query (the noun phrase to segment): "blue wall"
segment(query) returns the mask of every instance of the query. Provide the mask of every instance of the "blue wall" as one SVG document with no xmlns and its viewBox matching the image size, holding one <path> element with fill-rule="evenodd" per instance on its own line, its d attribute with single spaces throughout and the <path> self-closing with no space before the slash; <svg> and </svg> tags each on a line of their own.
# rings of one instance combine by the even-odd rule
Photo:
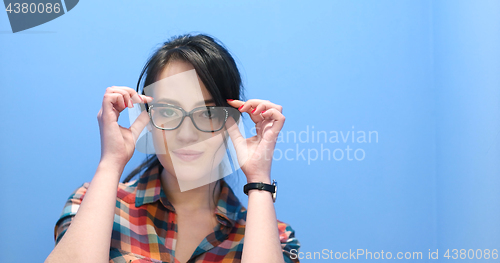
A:
<svg viewBox="0 0 500 263">
<path fill-rule="evenodd" d="M 500 106 L 500 1 L 487 1 L 476 3 L 469 1 L 444 1 L 434 3 L 435 17 L 433 37 L 434 41 L 434 84 L 436 92 L 437 112 L 435 120 L 436 124 L 437 190 L 437 210 L 438 239 L 440 248 L 459 248 L 472 249 L 499 248 L 500 241 Z"/>
<path fill-rule="evenodd" d="M 64 16 L 32 29 L 12 34 L 6 13 L 0 12 L 0 85 L 3 96 L 3 112 L 0 116 L 1 129 L 0 174 L 4 184 L 0 193 L 0 262 L 43 261 L 53 248 L 53 227 L 69 194 L 82 183 L 91 180 L 100 158 L 99 132 L 96 118 L 106 86 L 118 85 L 134 87 L 142 67 L 154 48 L 173 35 L 191 32 L 208 33 L 220 39 L 235 56 L 243 75 L 247 98 L 267 99 L 283 106 L 286 119 L 282 140 L 277 146 L 272 177 L 279 181 L 279 196 L 276 205 L 278 218 L 294 227 L 304 252 L 320 252 L 324 249 L 340 252 L 359 249 L 375 252 L 391 252 L 394 259 L 397 252 L 422 252 L 425 261 L 429 252 L 439 250 L 440 261 L 447 249 L 500 249 L 500 1 L 369 1 L 326 1 L 311 3 L 303 1 L 100 1 L 82 1 Z M 124 171 L 129 172 L 144 159 L 145 155 L 137 152 Z M 328 135 L 328 142 L 318 142 L 317 133 Z M 119 122 L 129 125 L 126 112 Z M 244 177 L 233 183 L 242 188 Z M 322 151 L 331 155 L 313 158 Z M 236 189 L 244 203 L 247 197 Z"/>
</svg>

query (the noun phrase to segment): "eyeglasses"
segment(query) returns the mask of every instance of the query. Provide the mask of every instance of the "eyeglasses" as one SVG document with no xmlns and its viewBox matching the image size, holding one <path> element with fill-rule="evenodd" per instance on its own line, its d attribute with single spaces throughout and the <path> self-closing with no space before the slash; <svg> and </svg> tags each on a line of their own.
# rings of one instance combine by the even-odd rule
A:
<svg viewBox="0 0 500 263">
<path fill-rule="evenodd" d="M 190 117 L 195 127 L 202 132 L 215 132 L 221 130 L 224 126 L 229 115 L 229 107 L 217 106 L 208 106 L 198 107 L 189 112 L 187 112 L 179 106 L 168 104 L 154 104 L 149 106 L 148 112 L 154 126 L 159 129 L 164 130 L 173 130 L 179 128 L 186 117 Z"/>
</svg>

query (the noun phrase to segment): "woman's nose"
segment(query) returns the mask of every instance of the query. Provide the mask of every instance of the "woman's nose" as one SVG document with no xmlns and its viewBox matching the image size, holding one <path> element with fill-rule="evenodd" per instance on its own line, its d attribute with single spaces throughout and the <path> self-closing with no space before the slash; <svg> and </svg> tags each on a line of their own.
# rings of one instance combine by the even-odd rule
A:
<svg viewBox="0 0 500 263">
<path fill-rule="evenodd" d="M 180 126 L 177 130 L 177 134 L 176 136 L 177 140 L 178 140 L 186 144 L 197 141 L 199 137 L 199 132 L 197 128 L 194 125 L 191 119 L 192 118 L 186 117 L 183 121 Z"/>
</svg>

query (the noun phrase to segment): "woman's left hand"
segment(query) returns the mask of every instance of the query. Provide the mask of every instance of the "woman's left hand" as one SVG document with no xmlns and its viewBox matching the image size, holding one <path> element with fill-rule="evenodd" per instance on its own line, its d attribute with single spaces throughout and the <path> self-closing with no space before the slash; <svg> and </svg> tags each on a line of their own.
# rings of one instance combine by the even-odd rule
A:
<svg viewBox="0 0 500 263">
<path fill-rule="evenodd" d="M 235 147 L 241 169 L 245 173 L 248 182 L 259 182 L 270 183 L 271 164 L 276 143 L 278 136 L 284 124 L 285 118 L 282 112 L 282 106 L 270 102 L 266 100 L 252 99 L 245 102 L 238 100 L 227 100 L 228 104 L 236 108 L 241 112 L 247 112 L 255 124 L 256 132 L 255 136 L 248 138 L 243 137 L 233 119 L 230 117 L 226 123 L 226 127 Z"/>
</svg>

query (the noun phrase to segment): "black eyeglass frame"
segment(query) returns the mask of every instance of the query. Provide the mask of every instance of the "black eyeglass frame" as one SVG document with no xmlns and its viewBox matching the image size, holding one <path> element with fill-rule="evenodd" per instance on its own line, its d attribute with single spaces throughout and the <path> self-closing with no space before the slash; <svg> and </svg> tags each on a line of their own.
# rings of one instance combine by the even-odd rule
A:
<svg viewBox="0 0 500 263">
<path fill-rule="evenodd" d="M 220 106 L 203 106 L 195 108 L 189 112 L 187 112 L 182 108 L 176 105 L 168 104 L 151 104 L 147 106 L 148 108 L 148 114 L 152 123 L 154 127 L 163 130 L 174 130 L 180 127 L 184 121 L 185 117 L 190 117 L 191 120 L 196 129 L 203 132 L 215 132 L 219 131 L 223 128 L 224 128 L 226 122 L 229 115 L 228 111 L 226 108 L 228 107 Z M 193 118 L 193 113 L 201 109 L 206 109 L 208 108 L 223 108 L 223 109 L 225 113 L 225 117 L 223 123 L 219 129 L 215 130 L 203 130 L 199 128 Z M 181 120 L 177 126 L 173 128 L 165 128 L 157 126 L 153 120 L 151 113 L 151 110 L 155 107 L 153 106 L 161 107 L 165 107 L 165 106 L 173 108 L 175 108 L 181 111 L 183 115 Z"/>
</svg>

